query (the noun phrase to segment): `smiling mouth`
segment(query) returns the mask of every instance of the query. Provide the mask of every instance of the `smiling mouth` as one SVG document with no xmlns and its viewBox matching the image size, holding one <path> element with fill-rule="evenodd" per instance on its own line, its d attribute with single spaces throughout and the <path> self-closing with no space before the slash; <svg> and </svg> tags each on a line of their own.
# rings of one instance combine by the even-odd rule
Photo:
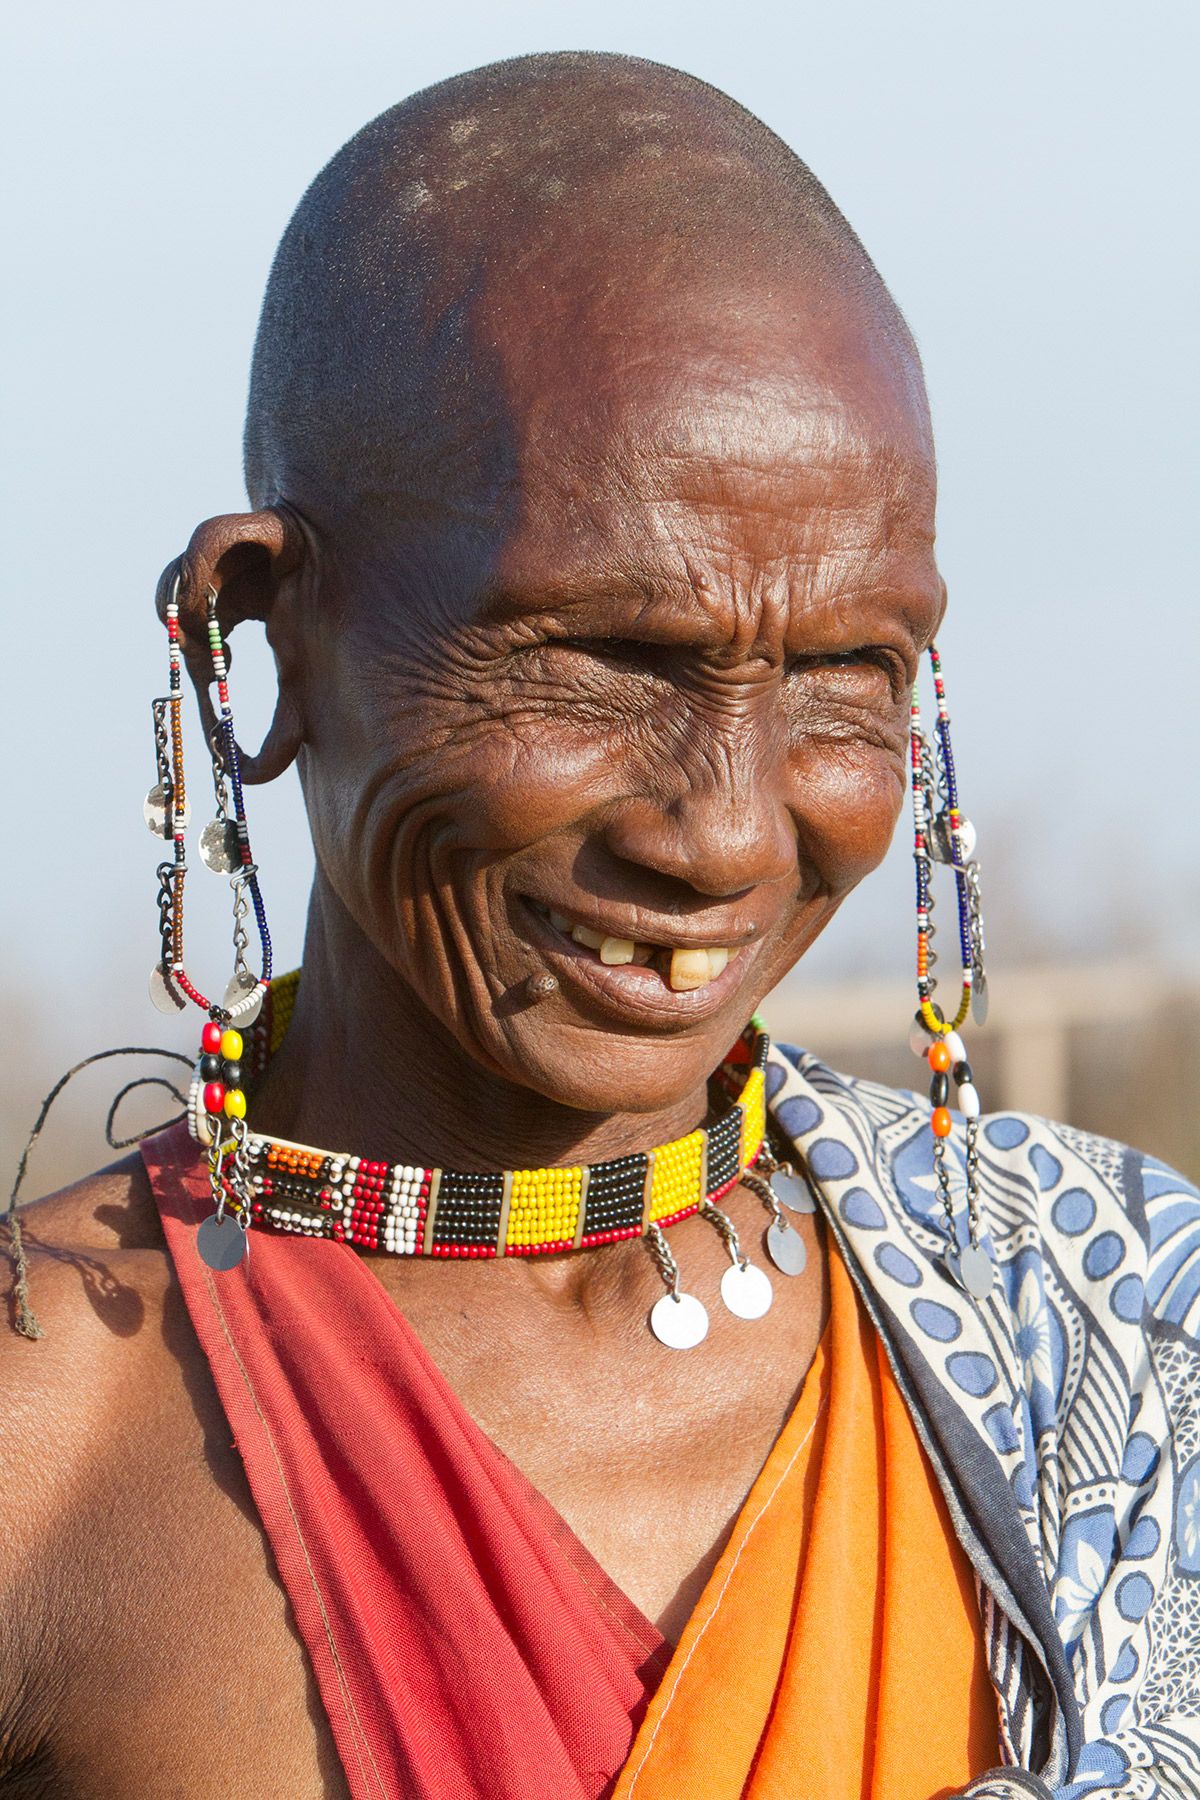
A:
<svg viewBox="0 0 1200 1800">
<path fill-rule="evenodd" d="M 604 934 L 536 902 L 530 901 L 533 910 L 564 938 L 592 957 L 597 965 L 608 967 L 634 966 L 655 971 L 672 991 L 680 993 L 695 991 L 706 987 L 724 973 L 730 961 L 738 955 L 738 947 L 718 946 L 667 946 Z"/>
</svg>

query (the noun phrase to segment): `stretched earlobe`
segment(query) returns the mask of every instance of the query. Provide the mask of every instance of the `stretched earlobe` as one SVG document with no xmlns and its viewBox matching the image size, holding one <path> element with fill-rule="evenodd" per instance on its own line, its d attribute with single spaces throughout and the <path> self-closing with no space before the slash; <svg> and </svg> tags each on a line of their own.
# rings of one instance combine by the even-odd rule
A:
<svg viewBox="0 0 1200 1800">
<path fill-rule="evenodd" d="M 242 777 L 247 785 L 262 785 L 277 779 L 295 762 L 303 739 L 303 729 L 299 711 L 288 695 L 281 690 L 272 720 L 259 751 L 253 755 L 239 745 Z"/>
<path fill-rule="evenodd" d="M 257 754 L 239 749 L 243 779 L 254 786 L 268 782 L 284 772 L 296 758 L 303 738 L 302 712 L 293 693 L 290 615 L 297 577 L 311 557 L 303 527 L 286 507 L 272 507 L 258 512 L 219 516 L 198 525 L 184 553 L 169 564 L 159 579 L 155 605 L 162 620 L 173 597 L 178 607 L 179 648 L 195 690 L 204 731 L 209 739 L 218 722 L 213 704 L 208 614 L 210 597 L 215 597 L 217 619 L 230 663 L 229 637 L 237 625 L 251 618 L 263 622 L 279 668 L 280 686 L 273 721 Z"/>
</svg>

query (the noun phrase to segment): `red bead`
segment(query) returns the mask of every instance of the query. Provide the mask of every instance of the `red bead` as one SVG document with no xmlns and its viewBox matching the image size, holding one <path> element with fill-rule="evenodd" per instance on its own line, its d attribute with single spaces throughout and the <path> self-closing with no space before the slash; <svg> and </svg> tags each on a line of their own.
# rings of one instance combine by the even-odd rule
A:
<svg viewBox="0 0 1200 1800">
<path fill-rule="evenodd" d="M 939 1038 L 930 1047 L 928 1053 L 928 1061 L 932 1070 L 941 1073 L 948 1071 L 951 1067 L 952 1057 L 949 1049 L 943 1040 Z"/>
<path fill-rule="evenodd" d="M 206 1054 L 219 1054 L 222 1036 L 222 1027 L 215 1022 L 211 1021 L 204 1026 L 202 1033 L 202 1048 Z"/>
<path fill-rule="evenodd" d="M 933 1110 L 931 1117 L 931 1126 L 935 1137 L 946 1138 L 952 1130 L 952 1119 L 949 1110 L 945 1107 L 938 1107 Z"/>
<path fill-rule="evenodd" d="M 203 1088 L 203 1102 L 205 1110 L 211 1114 L 218 1114 L 223 1110 L 226 1091 L 223 1085 L 219 1082 L 210 1082 Z"/>
</svg>

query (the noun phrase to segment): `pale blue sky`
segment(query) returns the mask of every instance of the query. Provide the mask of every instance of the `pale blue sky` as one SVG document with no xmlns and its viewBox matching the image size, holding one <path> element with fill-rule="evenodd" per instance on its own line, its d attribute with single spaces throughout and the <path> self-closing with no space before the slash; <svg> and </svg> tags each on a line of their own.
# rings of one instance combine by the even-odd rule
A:
<svg viewBox="0 0 1200 1800">
<path fill-rule="evenodd" d="M 191 1040 L 148 1009 L 144 983 L 156 953 L 153 844 L 139 812 L 153 774 L 148 699 L 162 689 L 163 646 L 150 603 L 156 576 L 202 516 L 242 506 L 239 431 L 258 303 L 275 243 L 304 185 L 343 140 L 376 112 L 434 79 L 500 56 L 543 48 L 615 48 L 671 62 L 714 82 L 759 113 L 813 166 L 860 233 L 910 319 L 926 360 L 942 469 L 941 548 L 953 609 L 944 637 L 963 788 L 993 892 L 991 939 L 998 967 L 1044 937 L 1076 947 L 1142 941 L 1194 958 L 1200 867 L 1197 820 L 1196 432 L 1195 5 L 1052 0 L 694 4 L 385 4 L 210 0 L 190 8 L 109 2 L 22 8 L 6 41 L 7 274 L 0 291 L 8 385 L 3 480 L 6 643 L 5 768 L 13 788 L 0 960 L 10 1026 L 26 1045 L 8 1097 L 26 1105 L 48 1071 L 105 1042 Z M 911 933 L 909 864 L 904 844 L 813 955 L 813 975 L 909 967 Z M 252 824 L 282 962 L 298 956 L 308 862 L 297 795 L 253 795 Z M 198 868 L 192 879 L 195 959 L 208 980 L 222 980 L 227 954 L 224 887 Z M 267 663 L 242 640 L 234 685 L 247 742 L 267 716 Z"/>
</svg>

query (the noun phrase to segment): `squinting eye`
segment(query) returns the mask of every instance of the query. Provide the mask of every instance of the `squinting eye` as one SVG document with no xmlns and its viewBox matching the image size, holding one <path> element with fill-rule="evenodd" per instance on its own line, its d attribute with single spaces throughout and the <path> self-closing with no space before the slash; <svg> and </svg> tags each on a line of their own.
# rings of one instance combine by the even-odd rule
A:
<svg viewBox="0 0 1200 1800">
<path fill-rule="evenodd" d="M 546 647 L 551 650 L 562 649 L 573 651 L 614 666 L 645 672 L 660 672 L 666 653 L 663 646 L 639 641 L 616 638 L 568 638 L 552 640 Z"/>
<path fill-rule="evenodd" d="M 812 669 L 850 669 L 861 668 L 882 672 L 892 685 L 898 688 L 906 684 L 907 677 L 900 660 L 893 652 L 885 648 L 870 646 L 843 652 L 816 653 L 789 657 L 785 666 L 787 673 L 802 673 Z"/>
</svg>

